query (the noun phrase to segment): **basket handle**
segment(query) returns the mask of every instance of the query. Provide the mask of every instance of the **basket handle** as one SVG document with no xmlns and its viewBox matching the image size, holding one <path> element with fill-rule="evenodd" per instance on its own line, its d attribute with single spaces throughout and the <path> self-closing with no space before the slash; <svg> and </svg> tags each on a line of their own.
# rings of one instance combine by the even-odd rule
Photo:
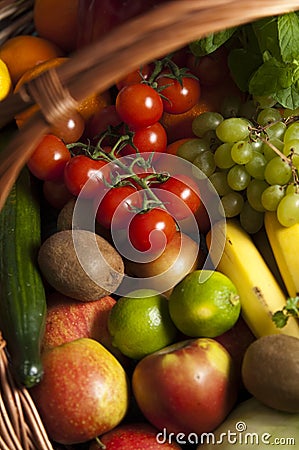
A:
<svg viewBox="0 0 299 450">
<path fill-rule="evenodd" d="M 74 54 L 72 58 L 55 69 L 59 80 L 65 91 L 76 102 L 80 102 L 94 92 L 101 92 L 107 89 L 129 72 L 144 64 L 186 45 L 193 40 L 201 38 L 211 33 L 242 24 L 264 17 L 281 14 L 299 9 L 299 0 L 211 0 L 207 4 L 206 0 L 182 0 L 168 2 L 157 7 L 149 12 L 129 21 L 111 32 L 104 38 Z M 43 135 L 50 130 L 51 123 L 39 112 L 17 133 L 0 157 L 0 211 L 3 206 L 10 191 L 20 171 L 34 150 Z M 30 94 L 30 86 L 37 82 L 33 80 L 28 83 L 27 91 L 28 95 L 24 97 L 24 92 L 13 94 L 3 101 L 0 110 L 0 127 L 12 120 L 15 114 L 22 111 L 35 102 L 34 95 Z M 40 100 L 45 96 L 51 96 L 50 92 L 38 90 L 38 95 Z M 57 110 L 61 109 L 61 103 L 66 102 L 64 97 L 57 104 Z M 40 78 L 47 75 L 41 73 Z"/>
</svg>

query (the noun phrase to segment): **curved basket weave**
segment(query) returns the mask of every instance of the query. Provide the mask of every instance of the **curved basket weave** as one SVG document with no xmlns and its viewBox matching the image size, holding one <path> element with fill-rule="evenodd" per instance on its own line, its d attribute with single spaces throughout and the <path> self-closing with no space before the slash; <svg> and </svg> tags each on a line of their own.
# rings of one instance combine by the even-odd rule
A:
<svg viewBox="0 0 299 450">
<path fill-rule="evenodd" d="M 70 60 L 55 69 L 51 69 L 24 86 L 17 94 L 13 94 L 0 104 L 0 128 L 11 121 L 16 113 L 20 112 L 36 102 L 40 107 L 40 111 L 18 132 L 0 156 L 0 211 L 20 171 L 27 161 L 42 135 L 48 131 L 51 125 L 72 114 L 78 103 L 94 92 L 100 92 L 109 88 L 120 78 L 141 65 L 160 57 L 210 33 L 220 31 L 226 28 L 250 22 L 263 17 L 281 14 L 299 9 L 299 0 L 206 0 L 182 0 L 165 3 L 149 12 L 126 23 L 111 32 L 106 37 L 75 54 Z M 27 390 L 16 385 L 10 372 L 5 349 L 5 343 L 0 336 L 0 450 L 53 450 L 31 398 Z"/>
</svg>

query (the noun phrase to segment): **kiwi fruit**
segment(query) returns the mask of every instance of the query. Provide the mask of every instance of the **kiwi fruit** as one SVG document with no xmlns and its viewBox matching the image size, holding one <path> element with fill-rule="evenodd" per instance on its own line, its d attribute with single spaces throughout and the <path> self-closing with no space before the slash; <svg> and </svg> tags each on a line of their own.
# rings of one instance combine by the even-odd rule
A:
<svg viewBox="0 0 299 450">
<path fill-rule="evenodd" d="M 120 255 L 110 243 L 100 236 L 90 231 L 84 230 L 64 230 L 53 234 L 41 245 L 38 255 L 38 263 L 41 271 L 48 284 L 59 292 L 69 297 L 82 301 L 93 301 L 115 292 L 124 277 L 124 264 Z"/>
<path fill-rule="evenodd" d="M 76 201 L 76 198 L 72 198 L 74 199 L 69 200 L 60 211 L 58 215 L 57 222 L 57 230 L 60 231 L 67 230 L 71 230 L 73 227 L 73 214 Z"/>
<path fill-rule="evenodd" d="M 284 412 L 295 413 L 299 413 L 299 385 L 298 381 L 299 373 L 299 339 L 288 335 L 280 334 L 262 336 L 250 344 L 245 353 L 242 364 L 242 377 L 243 383 L 248 392 L 265 405 Z"/>
</svg>

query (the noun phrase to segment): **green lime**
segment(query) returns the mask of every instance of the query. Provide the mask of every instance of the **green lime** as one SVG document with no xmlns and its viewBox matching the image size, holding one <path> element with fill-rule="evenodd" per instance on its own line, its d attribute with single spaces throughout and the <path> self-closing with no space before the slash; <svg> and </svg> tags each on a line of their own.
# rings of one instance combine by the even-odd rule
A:
<svg viewBox="0 0 299 450">
<path fill-rule="evenodd" d="M 112 343 L 117 348 L 125 355 L 134 359 L 140 359 L 147 355 L 156 351 L 174 342 L 177 334 L 177 330 L 170 317 L 167 298 L 156 291 L 147 289 L 141 289 L 129 293 L 127 296 L 120 298 L 111 310 L 108 321 L 108 328 L 113 340 Z"/>
<path fill-rule="evenodd" d="M 230 279 L 220 272 L 209 270 L 196 270 L 187 275 L 184 279 L 175 286 L 169 298 L 169 309 L 171 318 L 178 329 L 183 333 L 191 337 L 215 337 L 220 335 L 231 328 L 236 322 L 240 314 L 241 307 L 240 300 L 237 289 Z"/>
</svg>

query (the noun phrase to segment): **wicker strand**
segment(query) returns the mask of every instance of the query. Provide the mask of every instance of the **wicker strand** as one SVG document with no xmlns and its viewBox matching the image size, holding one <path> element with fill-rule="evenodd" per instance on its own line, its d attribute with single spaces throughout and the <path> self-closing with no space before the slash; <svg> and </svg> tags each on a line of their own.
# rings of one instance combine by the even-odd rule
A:
<svg viewBox="0 0 299 450">
<path fill-rule="evenodd" d="M 31 98 L 39 105 L 44 117 L 49 124 L 55 123 L 64 118 L 68 118 L 73 111 L 77 109 L 78 104 L 70 94 L 68 90 L 62 84 L 55 69 L 50 69 L 29 83 L 22 86 L 20 95 L 25 99 Z"/>
<path fill-rule="evenodd" d="M 5 347 L 5 342 L 0 333 L 0 410 L 1 414 L 0 421 L 0 448 L 4 450 L 54 450 L 45 430 L 43 424 L 32 399 L 28 391 L 23 387 L 17 385 L 10 371 L 9 364 L 6 354 Z"/>
</svg>

